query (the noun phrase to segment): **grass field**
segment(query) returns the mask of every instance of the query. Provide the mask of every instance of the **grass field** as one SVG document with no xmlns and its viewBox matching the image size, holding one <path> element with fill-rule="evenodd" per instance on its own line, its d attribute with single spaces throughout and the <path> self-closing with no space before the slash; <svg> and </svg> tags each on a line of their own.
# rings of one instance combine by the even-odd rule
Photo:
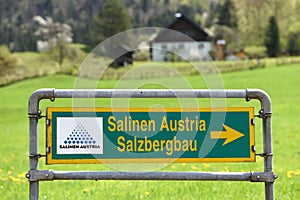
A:
<svg viewBox="0 0 300 200">
<path fill-rule="evenodd" d="M 223 74 L 222 78 L 226 89 L 239 88 L 260 88 L 266 90 L 272 98 L 273 106 L 273 133 L 274 169 L 279 178 L 275 183 L 275 193 L 276 199 L 291 199 L 296 200 L 300 198 L 300 136 L 299 132 L 300 128 L 300 88 L 299 83 L 300 65 L 289 65 L 287 66 L 275 67 Z M 53 182 L 40 182 L 40 199 L 264 199 L 264 183 L 239 182 L 215 182 L 147 181 L 55 181 Z M 28 168 L 28 131 L 27 102 L 30 95 L 35 89 L 48 87 L 55 88 L 73 88 L 75 78 L 71 76 L 58 75 L 27 80 L 0 88 L 1 101 L 0 106 L 0 134 L 1 138 L 0 149 L 0 199 L 28 199 L 28 183 L 25 177 Z M 263 158 L 257 158 L 257 163 L 197 163 L 189 164 L 181 163 L 163 166 L 162 171 L 263 171 Z M 40 169 L 67 170 L 112 170 L 108 167 L 103 165 L 58 165 L 46 166 L 43 157 L 40 161 Z M 130 101 L 130 105 L 144 107 L 150 106 L 154 104 L 160 104 L 171 107 L 176 106 L 178 102 L 164 99 L 156 100 L 146 99 L 148 100 Z M 40 133 L 39 138 L 41 154 L 45 153 L 45 133 L 44 119 L 42 119 L 39 127 Z M 43 111 L 46 106 L 71 106 L 71 100 L 56 100 L 54 104 L 45 100 L 41 105 Z M 261 152 L 262 142 L 260 120 L 256 119 L 256 134 L 257 152 Z M 230 106 L 255 106 L 257 113 L 259 104 L 255 102 L 247 103 L 243 100 L 233 100 L 226 103 Z M 201 88 L 205 87 L 203 82 L 197 76 L 190 76 L 186 78 L 194 88 Z M 101 88 L 114 88 L 116 81 L 104 81 L 99 84 Z M 110 106 L 110 101 L 106 100 L 95 104 Z M 199 100 L 199 105 L 207 105 L 208 101 Z M 152 82 L 161 82 L 174 79 L 152 80 Z M 134 84 L 134 80 L 126 82 L 129 86 Z M 143 86 L 147 87 L 155 87 L 156 84 Z"/>
</svg>

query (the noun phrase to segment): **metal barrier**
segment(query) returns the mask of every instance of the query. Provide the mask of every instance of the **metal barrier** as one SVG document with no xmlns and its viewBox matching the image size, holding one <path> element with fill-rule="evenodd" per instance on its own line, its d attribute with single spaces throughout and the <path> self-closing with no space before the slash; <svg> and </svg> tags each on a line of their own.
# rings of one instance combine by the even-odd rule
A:
<svg viewBox="0 0 300 200">
<path fill-rule="evenodd" d="M 272 114 L 271 101 L 267 93 L 258 89 L 234 90 L 204 90 L 200 89 L 190 90 L 166 90 L 162 89 L 156 90 L 115 90 L 107 89 L 85 90 L 48 89 L 41 89 L 34 92 L 29 99 L 28 111 L 30 132 L 30 156 L 29 154 L 30 169 L 27 175 L 30 185 L 30 200 L 38 199 L 39 191 L 39 181 L 60 180 L 183 180 L 187 181 L 192 180 L 205 180 L 228 181 L 240 181 L 265 182 L 265 199 L 270 200 L 274 199 L 274 182 L 277 177 L 273 172 L 272 155 L 273 157 L 272 149 L 271 116 Z M 53 101 L 57 98 L 244 98 L 248 101 L 255 99 L 259 100 L 261 104 L 261 108 L 258 117 L 262 118 L 263 128 L 263 148 L 264 152 L 258 155 L 264 157 L 264 172 L 107 172 L 103 171 L 89 172 L 88 171 L 80 172 L 73 171 L 61 172 L 46 170 L 38 170 L 38 159 L 42 156 L 38 151 L 38 121 L 41 117 L 41 112 L 39 109 L 39 102 L 43 99 L 49 99 Z"/>
</svg>

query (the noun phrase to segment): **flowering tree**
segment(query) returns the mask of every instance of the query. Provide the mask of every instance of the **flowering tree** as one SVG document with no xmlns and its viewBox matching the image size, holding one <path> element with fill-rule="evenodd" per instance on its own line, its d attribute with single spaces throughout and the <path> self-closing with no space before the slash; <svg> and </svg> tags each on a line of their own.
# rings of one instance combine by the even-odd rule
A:
<svg viewBox="0 0 300 200">
<path fill-rule="evenodd" d="M 37 41 L 37 45 L 38 51 L 43 52 L 58 48 L 59 56 L 58 62 L 60 66 L 62 65 L 66 52 L 66 44 L 71 43 L 72 41 L 72 29 L 69 25 L 64 23 L 54 22 L 53 21 L 51 17 L 46 17 L 45 19 L 40 16 L 36 16 L 32 19 L 35 21 L 39 24 L 38 30 L 34 33 L 41 39 Z"/>
</svg>

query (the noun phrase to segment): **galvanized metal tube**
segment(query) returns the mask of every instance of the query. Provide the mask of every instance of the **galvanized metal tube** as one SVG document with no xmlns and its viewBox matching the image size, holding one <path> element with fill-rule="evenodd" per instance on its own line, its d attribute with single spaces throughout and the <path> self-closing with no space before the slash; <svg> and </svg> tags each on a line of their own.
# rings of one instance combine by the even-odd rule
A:
<svg viewBox="0 0 300 200">
<path fill-rule="evenodd" d="M 272 132 L 271 123 L 271 115 L 267 115 L 262 121 L 263 121 L 263 131 L 264 147 L 264 151 L 266 155 L 264 159 L 264 170 L 267 172 L 273 172 L 273 163 L 272 158 L 273 160 L 272 145 L 272 135 L 271 130 Z M 265 185 L 265 198 L 269 200 L 273 200 L 274 198 L 274 182 L 266 182 Z"/>
<path fill-rule="evenodd" d="M 188 89 L 173 89 L 175 90 L 167 89 L 138 89 L 134 90 L 128 89 L 78 89 L 75 90 L 71 89 L 49 89 L 40 89 L 36 91 L 32 94 L 30 98 L 30 102 L 31 108 L 37 108 L 38 101 L 42 99 L 67 98 L 246 98 L 246 90 L 222 90 L 218 89 L 214 90 L 202 89 L 196 89 L 192 90 Z M 34 110 L 30 109 L 30 113 L 34 113 Z"/>
<path fill-rule="evenodd" d="M 28 104 L 29 127 L 29 139 L 30 137 L 29 156 L 30 170 L 37 170 L 38 168 L 38 156 L 37 158 L 38 150 L 38 128 L 39 106 L 39 101 L 43 98 L 51 98 L 53 95 L 53 89 L 41 89 L 43 90 L 38 90 L 36 91 L 30 96 Z M 38 199 L 39 191 L 39 182 L 37 181 L 30 181 L 30 185 L 29 189 L 30 197 L 31 200 L 35 200 Z"/>
<path fill-rule="evenodd" d="M 254 99 L 258 99 L 261 103 L 261 109 L 260 113 L 262 116 L 263 133 L 264 153 L 265 157 L 264 158 L 264 171 L 267 172 L 273 172 L 273 163 L 272 158 L 273 160 L 272 143 L 272 130 L 271 126 L 272 126 L 271 122 L 272 108 L 271 104 L 272 106 L 271 100 L 269 96 L 265 91 L 254 89 L 248 89 L 247 92 L 247 96 L 250 98 Z M 274 181 L 272 182 L 266 182 L 265 185 L 265 199 L 269 200 L 273 200 L 274 198 Z"/>
<path fill-rule="evenodd" d="M 38 126 L 38 120 L 35 118 L 31 118 L 29 119 L 30 137 L 30 142 L 29 153 L 30 155 L 29 160 L 30 166 L 30 170 L 37 170 L 38 166 L 38 159 L 33 156 L 34 155 L 36 155 L 38 151 L 37 130 Z M 38 199 L 39 188 L 39 184 L 38 181 L 33 181 L 35 182 L 30 182 L 29 191 L 30 195 L 30 199 L 33 200 Z"/>
<path fill-rule="evenodd" d="M 128 89 L 75 89 L 77 90 L 69 89 L 40 89 L 34 92 L 31 96 L 29 102 L 29 113 L 34 113 L 38 107 L 38 101 L 42 99 L 67 98 L 131 98 L 194 98 L 246 98 L 257 99 L 261 101 L 263 110 L 266 112 L 271 112 L 271 102 L 269 97 L 264 91 L 257 89 L 238 90 L 236 89 L 226 90 L 214 89 L 216 90 L 202 89 L 173 89 L 175 90 L 167 89 L 138 89 L 134 90 Z"/>
<path fill-rule="evenodd" d="M 261 102 L 261 106 L 262 110 L 266 113 L 272 113 L 272 111 L 271 100 L 269 96 L 265 91 L 258 89 L 246 89 L 246 94 L 247 98 L 254 99 L 256 99 L 260 101 Z"/>
<path fill-rule="evenodd" d="M 29 115 L 33 114 L 33 115 L 38 113 L 39 107 L 39 103 L 41 99 L 50 99 L 54 98 L 54 93 L 55 89 L 51 88 L 44 88 L 46 89 L 41 89 L 37 90 L 33 93 L 32 94 L 29 99 L 28 106 L 28 113 Z"/>
<path fill-rule="evenodd" d="M 266 173 L 262 172 L 230 172 L 226 173 L 220 172 L 101 172 L 94 172 L 52 172 L 53 180 L 184 180 L 188 181 L 199 180 L 205 180 L 210 181 L 208 180 L 229 181 L 249 181 L 264 182 L 270 180 L 270 175 Z M 47 177 L 45 180 L 49 180 Z"/>
<path fill-rule="evenodd" d="M 55 98 L 246 98 L 246 90 L 208 90 L 196 89 L 192 90 L 184 89 L 173 89 L 175 90 L 167 89 L 139 89 L 135 90 L 123 89 L 99 89 L 91 90 L 87 89 L 79 90 L 65 90 L 55 89 L 54 94 Z"/>
</svg>

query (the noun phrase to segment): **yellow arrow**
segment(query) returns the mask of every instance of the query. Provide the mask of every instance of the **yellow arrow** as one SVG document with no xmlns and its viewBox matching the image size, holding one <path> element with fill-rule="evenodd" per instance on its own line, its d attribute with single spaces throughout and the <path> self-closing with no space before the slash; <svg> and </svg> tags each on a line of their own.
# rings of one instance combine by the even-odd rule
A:
<svg viewBox="0 0 300 200">
<path fill-rule="evenodd" d="M 226 139 L 224 143 L 221 145 L 223 146 L 227 144 L 244 136 L 244 134 L 240 133 L 241 132 L 235 130 L 224 124 L 223 123 L 223 127 L 224 127 L 226 131 L 211 131 L 210 135 L 211 139 Z"/>
</svg>

